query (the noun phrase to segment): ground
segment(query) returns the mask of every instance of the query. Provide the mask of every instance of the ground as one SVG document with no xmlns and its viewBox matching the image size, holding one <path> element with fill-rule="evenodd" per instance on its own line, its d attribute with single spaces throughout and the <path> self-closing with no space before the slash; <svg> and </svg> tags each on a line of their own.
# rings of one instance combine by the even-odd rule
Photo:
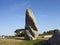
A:
<svg viewBox="0 0 60 45">
<path fill-rule="evenodd" d="M 30 40 L 23 40 L 13 39 L 1 38 L 0 39 L 0 45 L 47 45 L 46 40 L 40 39 L 34 40 L 28 41 Z"/>
</svg>

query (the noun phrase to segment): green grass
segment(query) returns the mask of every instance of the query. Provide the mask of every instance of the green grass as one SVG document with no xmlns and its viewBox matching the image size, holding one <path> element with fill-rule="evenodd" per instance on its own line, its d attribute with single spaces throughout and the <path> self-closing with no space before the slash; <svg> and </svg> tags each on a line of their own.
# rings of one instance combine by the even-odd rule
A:
<svg viewBox="0 0 60 45">
<path fill-rule="evenodd" d="M 22 40 L 10 39 L 2 39 L 1 37 L 0 41 L 0 45 L 34 45 L 32 44 L 39 45 L 47 45 L 46 41 L 42 40 L 43 39 L 31 40 Z"/>
<path fill-rule="evenodd" d="M 28 41 L 30 40 L 26 40 L 22 41 L 26 44 L 24 45 L 31 45 L 36 44 L 34 43 L 41 41 L 37 39 L 38 40 L 32 40 Z"/>
</svg>

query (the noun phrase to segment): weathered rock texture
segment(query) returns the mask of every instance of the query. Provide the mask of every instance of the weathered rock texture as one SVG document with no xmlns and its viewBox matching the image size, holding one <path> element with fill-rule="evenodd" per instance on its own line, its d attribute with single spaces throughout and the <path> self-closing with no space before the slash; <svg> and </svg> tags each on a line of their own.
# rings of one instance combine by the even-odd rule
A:
<svg viewBox="0 0 60 45">
<path fill-rule="evenodd" d="M 49 39 L 48 42 L 50 45 L 60 45 L 60 31 L 57 32 L 52 36 L 53 37 Z"/>
<path fill-rule="evenodd" d="M 27 9 L 26 12 L 26 17 L 25 30 L 25 39 L 28 40 L 33 40 L 37 39 L 38 35 L 38 30 L 36 20 L 33 13 L 30 9 Z"/>
</svg>

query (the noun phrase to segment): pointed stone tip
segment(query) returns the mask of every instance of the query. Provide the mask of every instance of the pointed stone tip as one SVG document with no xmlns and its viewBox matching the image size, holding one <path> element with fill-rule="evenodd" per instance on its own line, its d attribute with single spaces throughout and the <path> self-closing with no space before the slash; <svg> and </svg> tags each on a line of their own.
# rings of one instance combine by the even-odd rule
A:
<svg viewBox="0 0 60 45">
<path fill-rule="evenodd" d="M 28 12 L 32 10 L 29 8 L 27 8 L 26 11 L 28 11 Z"/>
<path fill-rule="evenodd" d="M 31 9 L 29 8 L 25 9 L 27 10 Z"/>
</svg>

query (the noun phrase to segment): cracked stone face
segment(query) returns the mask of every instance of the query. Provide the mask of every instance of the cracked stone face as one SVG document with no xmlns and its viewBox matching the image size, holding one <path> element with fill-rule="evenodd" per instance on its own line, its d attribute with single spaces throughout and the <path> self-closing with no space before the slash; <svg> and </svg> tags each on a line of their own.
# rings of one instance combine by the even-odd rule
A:
<svg viewBox="0 0 60 45">
<path fill-rule="evenodd" d="M 33 40 L 37 39 L 38 35 L 38 32 L 37 23 L 33 13 L 30 9 L 26 9 L 26 14 L 25 27 L 25 39 L 28 40 Z"/>
</svg>

